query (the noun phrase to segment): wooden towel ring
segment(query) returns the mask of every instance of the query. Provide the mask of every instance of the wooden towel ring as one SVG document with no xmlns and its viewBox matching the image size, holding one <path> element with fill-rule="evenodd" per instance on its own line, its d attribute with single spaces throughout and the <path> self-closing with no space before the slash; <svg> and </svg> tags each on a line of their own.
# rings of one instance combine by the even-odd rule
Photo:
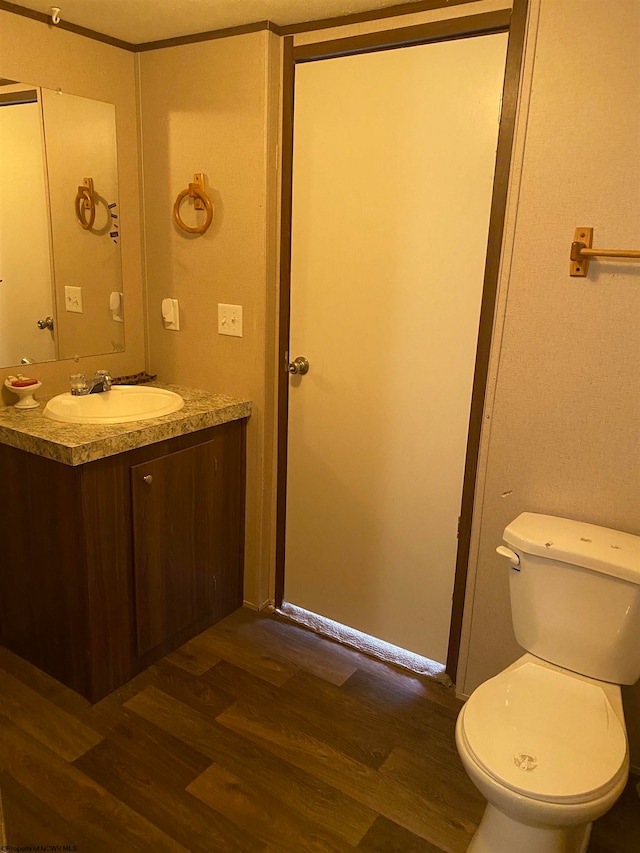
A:
<svg viewBox="0 0 640 853">
<path fill-rule="evenodd" d="M 96 213 L 95 198 L 92 178 L 85 178 L 82 185 L 78 187 L 77 194 L 75 200 L 75 213 L 79 224 L 83 230 L 90 230 L 94 224 Z M 84 211 L 89 211 L 88 218 L 85 217 Z"/>
<path fill-rule="evenodd" d="M 173 211 L 174 220 L 179 227 L 186 232 L 194 234 L 202 234 L 208 229 L 212 222 L 213 218 L 213 206 L 204 189 L 204 175 L 197 173 L 194 177 L 194 182 L 189 184 L 188 188 L 179 193 L 174 204 Z M 194 207 L 197 209 L 206 209 L 206 215 L 205 221 L 201 225 L 195 226 L 190 226 L 184 223 L 180 216 L 179 210 L 183 199 L 188 196 L 195 199 Z"/>
</svg>

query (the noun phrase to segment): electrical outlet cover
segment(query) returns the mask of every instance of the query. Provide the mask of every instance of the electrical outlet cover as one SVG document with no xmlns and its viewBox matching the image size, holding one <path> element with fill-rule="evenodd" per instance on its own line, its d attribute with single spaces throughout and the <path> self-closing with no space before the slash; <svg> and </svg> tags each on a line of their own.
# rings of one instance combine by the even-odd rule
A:
<svg viewBox="0 0 640 853">
<path fill-rule="evenodd" d="M 65 307 L 66 311 L 76 313 L 83 313 L 82 287 L 65 286 L 64 290 L 65 292 Z"/>
</svg>

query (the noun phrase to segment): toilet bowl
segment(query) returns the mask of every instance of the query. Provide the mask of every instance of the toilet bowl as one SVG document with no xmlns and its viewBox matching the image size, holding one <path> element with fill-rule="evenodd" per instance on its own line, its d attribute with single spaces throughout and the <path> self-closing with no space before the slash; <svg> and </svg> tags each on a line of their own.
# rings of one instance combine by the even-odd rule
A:
<svg viewBox="0 0 640 853">
<path fill-rule="evenodd" d="M 503 531 L 505 544 L 496 550 L 510 561 L 509 585 L 515 638 L 528 653 L 500 673 L 477 687 L 461 710 L 456 724 L 456 745 L 467 774 L 489 803 L 469 848 L 470 853 L 586 853 L 593 822 L 607 812 L 621 794 L 628 778 L 629 758 L 620 684 L 634 684 L 640 675 L 640 537 L 576 521 L 524 512 Z"/>
<path fill-rule="evenodd" d="M 583 853 L 587 848 L 592 822 L 608 811 L 624 789 L 628 775 L 629 762 L 620 688 L 572 673 L 526 654 L 509 668 L 479 687 L 463 707 L 456 725 L 456 744 L 467 774 L 489 804 L 469 851 L 476 853 L 496 853 L 507 850 L 522 853 Z"/>
</svg>

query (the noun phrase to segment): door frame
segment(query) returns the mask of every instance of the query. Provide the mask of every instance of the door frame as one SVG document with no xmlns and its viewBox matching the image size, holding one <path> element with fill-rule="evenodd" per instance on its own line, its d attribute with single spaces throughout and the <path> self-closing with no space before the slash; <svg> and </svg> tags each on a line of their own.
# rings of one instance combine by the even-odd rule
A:
<svg viewBox="0 0 640 853">
<path fill-rule="evenodd" d="M 293 185 L 293 147 L 295 68 L 298 63 L 504 32 L 509 32 L 487 246 L 462 493 L 451 619 L 446 671 L 455 682 L 459 653 L 470 547 L 474 496 L 495 309 L 514 132 L 529 0 L 514 0 L 513 9 L 490 12 L 294 47 L 294 37 L 284 38 L 281 207 L 280 288 L 278 357 L 278 406 L 275 603 L 280 608 L 284 594 L 288 423 L 290 303 L 291 273 L 291 240 Z"/>
</svg>

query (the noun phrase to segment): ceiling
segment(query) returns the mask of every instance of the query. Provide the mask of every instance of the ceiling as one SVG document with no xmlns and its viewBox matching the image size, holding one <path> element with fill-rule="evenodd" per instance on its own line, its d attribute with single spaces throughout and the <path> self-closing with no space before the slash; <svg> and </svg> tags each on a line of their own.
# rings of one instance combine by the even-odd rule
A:
<svg viewBox="0 0 640 853">
<path fill-rule="evenodd" d="M 404 0 L 16 0 L 17 5 L 49 15 L 53 4 L 59 7 L 61 20 L 131 43 L 142 43 L 249 24 L 267 20 L 282 26 L 383 8 L 400 4 Z"/>
</svg>

